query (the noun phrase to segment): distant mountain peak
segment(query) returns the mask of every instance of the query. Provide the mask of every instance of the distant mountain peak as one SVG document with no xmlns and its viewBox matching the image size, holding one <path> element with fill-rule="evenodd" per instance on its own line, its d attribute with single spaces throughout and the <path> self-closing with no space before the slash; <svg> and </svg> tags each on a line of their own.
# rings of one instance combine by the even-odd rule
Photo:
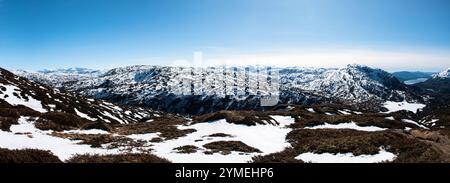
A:
<svg viewBox="0 0 450 183">
<path fill-rule="evenodd" d="M 450 78 L 450 68 L 447 68 L 447 69 L 439 73 L 434 75 L 433 78 Z"/>
</svg>

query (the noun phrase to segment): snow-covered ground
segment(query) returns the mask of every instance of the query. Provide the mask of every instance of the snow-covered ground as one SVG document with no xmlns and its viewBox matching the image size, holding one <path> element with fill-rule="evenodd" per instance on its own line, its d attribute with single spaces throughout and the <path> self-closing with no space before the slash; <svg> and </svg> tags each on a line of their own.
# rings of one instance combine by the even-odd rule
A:
<svg viewBox="0 0 450 183">
<path fill-rule="evenodd" d="M 426 126 L 422 125 L 415 121 L 408 119 L 402 119 L 402 122 L 414 124 L 415 125 L 425 129 L 428 129 Z"/>
<path fill-rule="evenodd" d="M 288 116 L 271 116 L 281 125 L 261 125 L 251 126 L 231 124 L 223 120 L 214 121 L 206 123 L 199 123 L 187 126 L 176 126 L 180 129 L 195 129 L 198 131 L 176 139 L 159 142 L 149 142 L 152 138 L 159 137 L 160 133 L 136 134 L 124 136 L 136 140 L 142 140 L 147 141 L 147 146 L 154 150 L 152 153 L 158 156 L 166 158 L 173 162 L 193 162 L 198 163 L 202 162 L 213 163 L 219 162 L 226 163 L 236 162 L 237 163 L 249 162 L 254 155 L 263 155 L 276 152 L 283 150 L 291 145 L 285 139 L 287 134 L 292 130 L 286 127 L 294 122 L 294 119 Z M 49 150 L 63 161 L 68 159 L 77 154 L 117 154 L 122 152 L 120 148 L 110 149 L 104 148 L 93 148 L 89 145 L 79 144 L 81 141 L 67 139 L 56 137 L 51 135 L 52 131 L 44 131 L 36 128 L 34 125 L 35 120 L 27 117 L 20 117 L 18 125 L 12 125 L 10 129 L 12 132 L 0 131 L 0 147 L 11 149 L 34 149 Z M 208 151 L 202 146 L 206 144 L 218 141 L 240 141 L 252 147 L 259 149 L 263 153 L 251 153 L 231 152 L 231 154 L 225 155 L 218 153 L 208 155 L 203 152 Z M 109 134 L 109 132 L 92 128 L 91 130 L 68 130 L 61 132 L 68 134 Z M 178 153 L 173 149 L 185 145 L 196 145 L 200 149 L 197 153 L 186 154 Z M 224 133 L 230 135 L 229 137 L 207 137 L 217 133 Z"/>
<path fill-rule="evenodd" d="M 87 119 L 92 121 L 96 121 L 97 119 L 89 117 L 88 115 L 77 110 L 79 109 L 75 108 L 74 109 L 76 113 L 79 117 Z"/>
<path fill-rule="evenodd" d="M 28 121 L 28 118 L 22 116 L 18 121 L 19 125 L 12 125 L 10 129 L 11 132 L 0 131 L 0 147 L 10 149 L 35 149 L 48 150 L 58 157 L 63 161 L 68 159 L 74 155 L 79 154 L 116 154 L 120 152 L 116 149 L 110 149 L 110 150 L 99 148 L 92 148 L 90 145 L 78 144 L 81 141 L 73 141 L 68 139 L 60 138 L 49 135 L 53 131 L 43 131 L 35 127 L 33 121 Z"/>
<path fill-rule="evenodd" d="M 383 105 L 384 107 L 388 109 L 388 111 L 384 113 L 388 113 L 393 112 L 404 110 L 410 111 L 415 113 L 419 110 L 425 107 L 426 105 L 418 103 L 409 103 L 405 101 L 401 102 L 386 101 Z"/>
<path fill-rule="evenodd" d="M 285 141 L 286 136 L 292 129 L 285 127 L 295 122 L 294 119 L 288 116 L 271 116 L 281 124 L 277 126 L 271 125 L 261 125 L 251 126 L 231 124 L 223 120 L 214 121 L 206 123 L 199 123 L 188 126 L 178 126 L 179 129 L 196 129 L 197 131 L 186 136 L 177 139 L 165 141 L 161 143 L 153 143 L 154 153 L 155 155 L 166 158 L 175 163 L 242 163 L 250 161 L 253 156 L 258 155 L 263 155 L 281 151 L 290 146 L 290 144 Z M 217 153 L 210 155 L 204 154 L 205 149 L 203 147 L 204 144 L 217 141 L 240 141 L 263 152 L 264 153 L 246 153 L 232 152 L 232 154 L 224 155 Z M 194 145 L 201 149 L 195 153 L 187 154 L 178 153 L 172 149 L 187 145 Z M 232 136 L 230 137 L 206 137 L 216 133 L 224 133 Z M 140 135 L 134 135 L 133 138 L 140 139 L 147 139 L 145 134 Z"/>
<path fill-rule="evenodd" d="M 381 148 L 379 152 L 377 154 L 371 155 L 360 155 L 356 156 L 351 153 L 339 153 L 335 154 L 327 153 L 320 153 L 322 154 L 307 152 L 309 153 L 303 153 L 294 158 L 305 162 L 318 163 L 372 163 L 387 162 L 392 161 L 397 157 L 394 153 L 388 152 Z"/>
<path fill-rule="evenodd" d="M 72 134 L 92 134 L 90 135 L 95 134 L 109 134 L 109 132 L 103 130 L 97 129 L 92 129 L 88 130 L 69 130 L 63 131 L 63 133 Z"/>
<path fill-rule="evenodd" d="M 17 106 L 18 105 L 22 105 L 30 108 L 36 111 L 43 113 L 47 112 L 47 110 L 43 108 L 41 101 L 39 101 L 30 96 L 27 96 L 28 100 L 23 98 L 19 97 L 21 92 L 19 91 L 21 91 L 18 87 L 11 85 L 5 85 L 0 83 L 0 87 L 2 87 L 6 88 L 6 91 L 2 91 L 3 93 L 2 95 L 0 92 L 0 98 L 3 99 L 10 104 L 13 105 Z M 16 95 L 13 94 L 15 93 Z M 6 98 L 4 97 L 7 96 Z"/>
<path fill-rule="evenodd" d="M 311 127 L 305 127 L 305 129 L 352 129 L 362 131 L 369 131 L 367 132 L 380 131 L 387 130 L 386 128 L 382 128 L 374 126 L 363 126 L 365 127 L 359 126 L 354 122 L 350 122 L 348 123 L 332 124 L 326 123 L 322 125 L 319 125 Z"/>
</svg>

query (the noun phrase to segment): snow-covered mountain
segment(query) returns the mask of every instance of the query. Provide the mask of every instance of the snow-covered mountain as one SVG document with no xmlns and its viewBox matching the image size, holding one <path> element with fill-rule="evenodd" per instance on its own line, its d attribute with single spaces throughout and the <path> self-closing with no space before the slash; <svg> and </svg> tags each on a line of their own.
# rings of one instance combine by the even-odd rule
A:
<svg viewBox="0 0 450 183">
<path fill-rule="evenodd" d="M 123 107 L 99 100 L 90 99 L 83 97 L 62 92 L 57 89 L 53 89 L 41 84 L 33 82 L 18 76 L 6 70 L 0 68 L 0 101 L 2 108 L 15 109 L 10 111 L 15 111 L 22 115 L 21 113 L 26 113 L 26 116 L 31 116 L 29 114 L 33 114 L 32 116 L 39 116 L 45 113 L 52 113 L 56 115 L 67 116 L 78 116 L 80 121 L 91 122 L 110 123 L 114 124 L 125 123 L 132 123 L 137 122 L 153 114 L 153 112 L 145 109 L 130 107 Z M 54 72 L 50 72 L 49 73 L 54 74 Z"/>
<path fill-rule="evenodd" d="M 450 78 L 450 68 L 447 68 L 447 69 L 437 74 L 433 75 L 433 78 L 437 78 L 446 79 Z"/>
<path fill-rule="evenodd" d="M 98 70 L 94 70 L 85 68 L 71 68 L 67 69 L 47 70 L 36 71 L 38 72 L 33 72 L 22 70 L 18 70 L 12 71 L 16 74 L 31 80 L 37 82 L 51 86 L 56 86 L 54 87 L 62 88 L 69 83 L 73 82 L 77 82 L 79 80 L 84 80 L 96 77 L 102 74 L 103 72 Z"/>
<path fill-rule="evenodd" d="M 375 69 L 359 65 L 349 65 L 343 68 L 304 68 L 300 67 L 282 68 L 260 67 L 216 67 L 200 68 L 178 67 L 144 66 L 132 66 L 113 69 L 108 71 L 76 72 L 61 71 L 51 72 L 30 72 L 20 71 L 16 73 L 29 79 L 54 86 L 61 89 L 79 93 L 85 96 L 112 101 L 112 102 L 130 105 L 142 105 L 165 111 L 179 113 L 199 114 L 226 109 L 262 109 L 261 100 L 268 96 L 278 97 L 280 103 L 303 104 L 311 104 L 329 101 L 337 101 L 345 103 L 363 103 L 371 101 L 380 101 L 391 100 L 396 101 L 411 100 L 411 95 L 406 85 L 397 80 L 393 75 L 380 69 Z"/>
</svg>

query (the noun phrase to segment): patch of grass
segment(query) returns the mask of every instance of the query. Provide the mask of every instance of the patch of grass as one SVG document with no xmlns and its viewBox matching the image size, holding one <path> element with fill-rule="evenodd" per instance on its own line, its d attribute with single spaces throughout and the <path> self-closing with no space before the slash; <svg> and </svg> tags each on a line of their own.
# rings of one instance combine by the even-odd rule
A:
<svg viewBox="0 0 450 183">
<path fill-rule="evenodd" d="M 171 163 L 169 160 L 162 158 L 156 156 L 151 154 L 121 154 L 117 155 L 77 155 L 71 158 L 66 162 L 70 163 Z"/>
<path fill-rule="evenodd" d="M 75 115 L 68 113 L 54 112 L 50 112 L 48 113 L 42 114 L 39 119 L 35 124 L 36 128 L 43 130 L 49 130 L 60 131 L 67 130 L 78 129 L 85 125 L 88 121 L 82 119 Z"/>
<path fill-rule="evenodd" d="M 214 142 L 208 143 L 202 146 L 205 148 L 210 149 L 213 153 L 216 152 L 221 152 L 226 154 L 232 151 L 242 152 L 251 153 L 258 152 L 256 153 L 261 153 L 261 151 L 259 149 L 249 146 L 246 144 L 240 141 L 218 141 Z"/>
<path fill-rule="evenodd" d="M 294 157 L 298 156 L 299 154 L 308 152 L 321 153 L 353 153 L 354 155 L 371 154 L 375 154 L 379 152 L 379 148 L 382 147 L 398 156 L 393 162 L 409 163 L 432 162 L 445 162 L 439 152 L 435 150 L 432 146 L 415 138 L 396 131 L 367 132 L 345 129 L 317 129 L 313 130 L 309 129 L 299 129 L 290 132 L 286 138 L 291 144 L 293 148 L 276 153 L 264 156 L 257 157 L 253 158 L 255 162 L 268 162 L 272 161 L 277 162 L 288 162 L 295 161 Z"/>
<path fill-rule="evenodd" d="M 196 146 L 190 145 L 187 145 L 183 146 L 175 148 L 173 149 L 175 150 L 179 153 L 181 153 L 188 154 L 197 152 L 200 149 Z"/>
<path fill-rule="evenodd" d="M 251 163 L 303 163 L 303 161 L 294 159 L 295 156 L 297 155 L 295 150 L 293 148 L 289 148 L 280 152 L 268 154 L 263 156 L 259 155 L 252 157 L 252 159 Z"/>
<path fill-rule="evenodd" d="M 110 125 L 103 122 L 95 122 L 91 123 L 87 123 L 83 125 L 82 129 L 88 130 L 93 129 L 98 129 L 110 132 L 112 131 L 112 127 Z"/>
<path fill-rule="evenodd" d="M 196 131 L 195 129 L 187 129 L 181 130 L 176 127 L 176 125 L 181 125 L 186 124 L 187 121 L 184 119 L 172 117 L 168 117 L 164 118 L 156 118 L 151 122 L 140 123 L 121 125 L 115 125 L 113 131 L 119 134 L 124 135 L 139 134 L 154 133 L 158 132 L 162 134 L 160 136 L 167 140 L 174 139 L 185 136 L 187 134 L 192 133 Z"/>
<path fill-rule="evenodd" d="M 50 151 L 46 151 L 34 149 L 15 150 L 11 150 L 0 148 L 0 163 L 61 163 L 61 160 L 57 157 L 53 155 Z"/>
<path fill-rule="evenodd" d="M 218 112 L 212 113 L 194 117 L 193 119 L 194 123 L 199 123 L 206 122 L 215 121 L 223 119 L 226 119 L 227 122 L 235 124 L 239 124 L 251 126 L 255 126 L 257 124 L 274 124 L 278 125 L 278 122 L 277 122 L 267 114 L 263 112 L 257 111 L 220 111 Z"/>
<path fill-rule="evenodd" d="M 18 110 L 10 108 L 0 108 L 0 116 L 3 117 L 17 118 L 17 120 L 20 116 L 19 112 L 18 111 Z"/>
<path fill-rule="evenodd" d="M 228 134 L 222 133 L 216 133 L 209 135 L 203 137 L 233 137 L 233 136 Z"/>
<path fill-rule="evenodd" d="M 62 138 L 73 140 L 81 140 L 80 144 L 87 144 L 91 146 L 92 147 L 97 148 L 102 147 L 102 145 L 108 144 L 107 148 L 111 149 L 116 148 L 122 147 L 129 148 L 127 149 L 131 150 L 131 148 L 136 147 L 142 148 L 147 146 L 145 141 L 139 140 L 135 140 L 127 137 L 121 136 L 116 136 L 109 134 L 69 134 L 65 133 L 53 132 L 51 135 Z"/>
<path fill-rule="evenodd" d="M 165 140 L 159 137 L 155 137 L 150 140 L 149 141 L 149 142 L 158 143 L 162 142 Z"/>
<path fill-rule="evenodd" d="M 16 124 L 18 124 L 18 120 L 17 118 L 5 117 L 0 117 L 0 129 L 4 131 L 10 131 L 10 129 L 11 125 Z"/>
<path fill-rule="evenodd" d="M 404 129 L 405 127 L 416 128 L 418 127 L 414 125 L 409 123 L 402 122 L 399 120 L 390 120 L 385 118 L 392 115 L 370 113 L 366 114 L 354 115 L 356 114 L 348 115 L 332 115 L 334 116 L 318 114 L 314 115 L 311 115 L 307 117 L 301 116 L 301 118 L 296 118 L 296 123 L 291 125 L 290 127 L 295 128 L 302 128 L 315 126 L 324 124 L 325 122 L 331 124 L 336 124 L 353 122 L 362 127 L 367 126 L 375 126 L 383 128 L 396 129 Z M 408 117 L 395 117 L 395 119 L 408 119 Z M 396 114 L 399 115 L 401 114 Z"/>
</svg>

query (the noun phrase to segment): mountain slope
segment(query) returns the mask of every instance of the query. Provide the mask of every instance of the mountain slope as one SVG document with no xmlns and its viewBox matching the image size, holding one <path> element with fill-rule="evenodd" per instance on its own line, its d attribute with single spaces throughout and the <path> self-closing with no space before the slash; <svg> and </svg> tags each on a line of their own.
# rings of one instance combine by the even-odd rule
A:
<svg viewBox="0 0 450 183">
<path fill-rule="evenodd" d="M 434 77 L 431 78 L 424 82 L 414 85 L 424 89 L 435 93 L 446 94 L 450 94 L 450 68 L 447 69 L 432 76 Z"/>
<path fill-rule="evenodd" d="M 0 99 L 1 107 L 5 109 L 12 109 L 18 111 L 26 111 L 33 114 L 32 116 L 40 116 L 46 113 L 62 113 L 71 114 L 89 122 L 122 123 L 130 123 L 137 122 L 146 117 L 148 117 L 153 112 L 142 109 L 136 108 L 120 107 L 110 103 L 97 100 L 88 99 L 83 97 L 62 92 L 57 89 L 52 89 L 40 84 L 32 82 L 24 78 L 17 76 L 10 72 L 0 68 Z"/>
</svg>

